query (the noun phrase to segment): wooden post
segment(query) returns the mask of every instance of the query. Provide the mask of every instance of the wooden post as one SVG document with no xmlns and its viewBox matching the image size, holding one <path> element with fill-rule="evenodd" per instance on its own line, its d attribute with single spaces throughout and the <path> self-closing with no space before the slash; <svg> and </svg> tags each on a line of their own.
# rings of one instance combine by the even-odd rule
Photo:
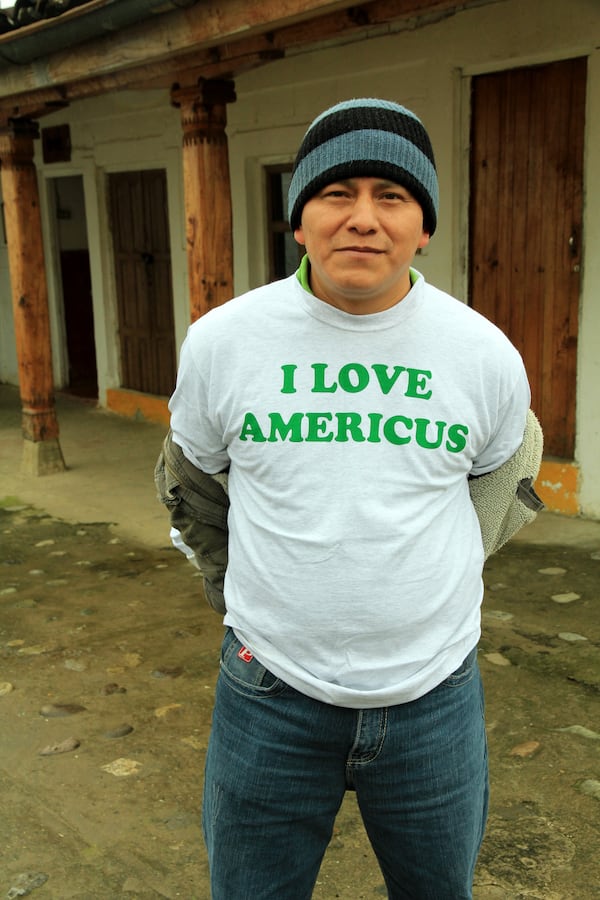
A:
<svg viewBox="0 0 600 900">
<path fill-rule="evenodd" d="M 172 92 L 172 102 L 182 110 L 184 193 L 190 305 L 192 321 L 231 298 L 233 294 L 233 264 L 231 195 L 226 127 L 226 104 L 235 100 L 234 86 L 232 81 L 200 79 L 193 87 L 175 87 Z"/>
<path fill-rule="evenodd" d="M 41 475 L 64 470 L 65 465 L 58 439 L 59 431 L 54 402 L 50 326 L 37 177 L 34 162 L 34 140 L 39 134 L 37 123 L 30 120 L 14 120 L 0 130 L 0 173 L 11 285 L 21 401 L 24 444 L 22 467 L 27 474 Z"/>
</svg>

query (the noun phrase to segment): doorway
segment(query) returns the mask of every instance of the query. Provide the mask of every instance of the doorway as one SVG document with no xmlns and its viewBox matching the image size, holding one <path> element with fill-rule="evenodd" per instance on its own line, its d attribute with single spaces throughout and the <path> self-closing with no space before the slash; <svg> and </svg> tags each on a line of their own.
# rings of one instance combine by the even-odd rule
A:
<svg viewBox="0 0 600 900">
<path fill-rule="evenodd" d="M 85 398 L 98 399 L 98 385 L 90 265 L 88 248 L 83 183 L 82 176 L 69 176 L 52 179 L 52 188 L 61 279 L 67 356 L 67 383 L 65 387 L 68 392 Z"/>
<path fill-rule="evenodd" d="M 586 84 L 586 59 L 577 59 L 479 76 L 472 79 L 470 182 L 469 304 L 493 321 L 509 336 L 524 358 L 532 389 L 532 405 L 545 431 L 545 454 L 568 460 L 574 457 L 577 350 L 582 244 L 583 154 Z"/>
<path fill-rule="evenodd" d="M 109 194 L 115 267 L 121 358 L 121 387 L 128 389 L 161 396 L 169 396 L 175 387 L 176 367 L 170 246 L 167 210 L 167 183 L 165 171 L 161 169 L 110 174 L 109 179 Z"/>
</svg>

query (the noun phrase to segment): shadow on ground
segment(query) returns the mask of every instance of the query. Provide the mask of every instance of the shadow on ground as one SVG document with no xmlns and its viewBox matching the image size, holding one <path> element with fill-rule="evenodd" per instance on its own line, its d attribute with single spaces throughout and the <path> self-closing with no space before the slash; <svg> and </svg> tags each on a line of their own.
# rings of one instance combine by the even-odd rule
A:
<svg viewBox="0 0 600 900">
<path fill-rule="evenodd" d="M 198 818 L 204 753 L 207 741 L 222 628 L 219 617 L 205 605 L 196 573 L 176 551 L 129 545 L 106 524 L 69 524 L 9 497 L 0 505 L 0 727 L 3 738 L 0 771 L 2 796 L 0 896 L 90 900 L 173 898 L 208 900 L 207 869 Z M 486 686 L 492 786 L 491 815 L 476 877 L 476 900 L 588 900 L 599 897 L 598 866 L 600 855 L 600 623 L 599 619 L 600 553 L 587 547 L 535 546 L 520 542 L 506 547 L 488 563 L 480 662 Z M 358 817 L 353 796 L 347 796 L 313 896 L 318 900 L 357 900 L 387 896 Z"/>
</svg>

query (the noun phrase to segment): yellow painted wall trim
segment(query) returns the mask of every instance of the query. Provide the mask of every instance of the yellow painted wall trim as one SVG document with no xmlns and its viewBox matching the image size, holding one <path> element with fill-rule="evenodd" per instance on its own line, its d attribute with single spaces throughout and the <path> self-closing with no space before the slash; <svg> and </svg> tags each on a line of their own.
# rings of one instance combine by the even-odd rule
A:
<svg viewBox="0 0 600 900">
<path fill-rule="evenodd" d="M 136 419 L 169 426 L 170 418 L 167 403 L 167 398 L 124 389 L 108 389 L 106 396 L 106 405 L 109 410 L 121 415 Z"/>
<path fill-rule="evenodd" d="M 574 463 L 569 463 L 562 461 L 543 460 L 535 486 L 536 491 L 545 504 L 548 510 L 574 516 L 579 515 L 580 511 L 579 492 L 579 467 Z"/>
</svg>

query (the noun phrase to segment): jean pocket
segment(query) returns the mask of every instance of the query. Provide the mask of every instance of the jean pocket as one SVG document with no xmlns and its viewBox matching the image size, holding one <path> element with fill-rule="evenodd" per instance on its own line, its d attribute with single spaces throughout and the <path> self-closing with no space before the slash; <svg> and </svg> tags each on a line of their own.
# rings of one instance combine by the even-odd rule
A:
<svg viewBox="0 0 600 900">
<path fill-rule="evenodd" d="M 456 670 L 442 682 L 442 685 L 453 687 L 459 687 L 469 682 L 473 676 L 477 660 L 477 647 L 475 647 L 467 656 Z"/>
<path fill-rule="evenodd" d="M 242 644 L 236 636 L 231 628 L 226 631 L 221 654 L 221 672 L 233 689 L 247 696 L 258 697 L 268 697 L 278 695 L 288 688 L 286 683 L 272 673 L 254 657 L 247 647 Z"/>
</svg>

